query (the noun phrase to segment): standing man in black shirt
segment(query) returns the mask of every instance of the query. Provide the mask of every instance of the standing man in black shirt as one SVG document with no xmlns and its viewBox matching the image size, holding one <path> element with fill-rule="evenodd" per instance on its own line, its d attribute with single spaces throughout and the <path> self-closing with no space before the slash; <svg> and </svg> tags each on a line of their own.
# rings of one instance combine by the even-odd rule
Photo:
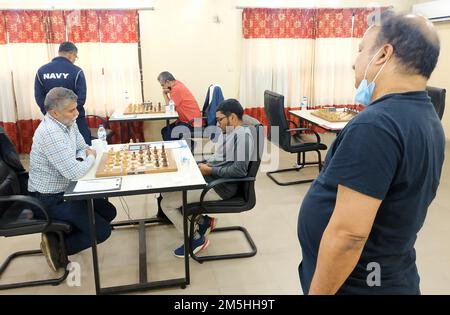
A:
<svg viewBox="0 0 450 315">
<path fill-rule="evenodd" d="M 445 139 L 443 128 L 425 89 L 429 78 L 437 63 L 440 50 L 439 39 L 433 25 L 424 18 L 410 14 L 397 14 L 387 11 L 381 14 L 381 25 L 372 25 L 367 31 L 361 43 L 354 66 L 357 90 L 356 99 L 367 107 L 346 126 L 331 146 L 322 171 L 309 190 L 302 203 L 298 221 L 298 234 L 303 256 L 299 269 L 300 280 L 305 294 L 420 294 L 419 282 L 414 245 L 419 231 L 424 223 L 428 207 L 434 198 L 439 184 L 444 157 Z"/>
</svg>

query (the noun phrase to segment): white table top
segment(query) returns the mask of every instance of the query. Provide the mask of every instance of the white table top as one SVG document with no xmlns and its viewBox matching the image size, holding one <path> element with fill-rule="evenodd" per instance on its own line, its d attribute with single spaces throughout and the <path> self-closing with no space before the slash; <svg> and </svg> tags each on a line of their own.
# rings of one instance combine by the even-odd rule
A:
<svg viewBox="0 0 450 315">
<path fill-rule="evenodd" d="M 106 192 L 102 191 L 98 193 L 99 197 L 106 194 L 110 196 L 117 196 L 129 194 L 137 194 L 150 193 L 158 191 L 172 191 L 192 189 L 202 189 L 206 183 L 188 146 L 185 140 L 164 142 L 166 149 L 173 147 L 177 147 L 172 150 L 178 168 L 178 172 L 170 172 L 134 175 L 122 176 L 121 188 L 117 191 Z M 80 181 L 84 181 L 96 179 L 95 173 L 101 158 L 101 154 L 97 154 L 97 158 L 95 164 L 89 171 Z M 94 195 L 96 193 L 90 192 L 72 192 L 70 185 L 64 196 L 69 197 Z M 117 151 L 125 144 L 118 144 L 116 145 L 108 145 L 107 151 L 112 147 Z M 145 142 L 155 146 L 163 142 Z M 183 158 L 186 159 L 183 163 L 181 162 Z"/>
<path fill-rule="evenodd" d="M 349 122 L 330 122 L 324 119 L 318 117 L 311 114 L 313 112 L 317 110 L 293 110 L 288 112 L 292 114 L 293 115 L 299 117 L 317 125 L 321 127 L 330 131 L 339 131 L 343 129 L 347 124 Z"/>
<path fill-rule="evenodd" d="M 117 110 L 119 111 L 116 111 L 110 116 L 109 121 L 113 122 L 116 121 L 122 121 L 153 120 L 159 120 L 178 119 L 179 117 L 178 113 L 175 111 L 172 113 L 168 112 L 164 113 L 160 113 L 140 114 L 124 115 L 122 110 Z"/>
</svg>

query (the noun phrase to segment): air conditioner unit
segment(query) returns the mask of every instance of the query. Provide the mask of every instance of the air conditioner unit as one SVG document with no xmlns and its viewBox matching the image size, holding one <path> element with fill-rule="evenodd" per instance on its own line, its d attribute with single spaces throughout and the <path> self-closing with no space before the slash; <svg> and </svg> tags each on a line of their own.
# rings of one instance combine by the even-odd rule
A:
<svg viewBox="0 0 450 315">
<path fill-rule="evenodd" d="M 433 22 L 450 21 L 450 0 L 439 0 L 435 1 L 432 1 L 424 3 L 413 5 L 413 12 L 416 14 L 422 15 L 429 19 L 429 20 Z"/>
</svg>

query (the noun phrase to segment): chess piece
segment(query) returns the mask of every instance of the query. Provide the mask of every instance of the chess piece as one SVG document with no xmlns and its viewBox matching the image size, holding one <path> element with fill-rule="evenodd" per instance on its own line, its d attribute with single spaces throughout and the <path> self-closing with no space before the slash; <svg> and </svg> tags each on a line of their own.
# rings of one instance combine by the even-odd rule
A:
<svg viewBox="0 0 450 315">
<path fill-rule="evenodd" d="M 136 152 L 133 152 L 132 155 L 131 159 L 134 160 L 136 160 Z"/>
<path fill-rule="evenodd" d="M 168 166 L 167 159 L 166 157 L 163 157 L 162 161 L 162 165 L 163 167 L 167 167 Z"/>
<path fill-rule="evenodd" d="M 161 109 L 161 104 L 162 103 L 158 102 L 158 110 L 160 113 Z"/>
<path fill-rule="evenodd" d="M 131 137 L 129 143 L 134 143 L 132 138 Z"/>
<path fill-rule="evenodd" d="M 160 167 L 159 161 L 157 158 L 155 161 L 155 167 Z"/>
</svg>

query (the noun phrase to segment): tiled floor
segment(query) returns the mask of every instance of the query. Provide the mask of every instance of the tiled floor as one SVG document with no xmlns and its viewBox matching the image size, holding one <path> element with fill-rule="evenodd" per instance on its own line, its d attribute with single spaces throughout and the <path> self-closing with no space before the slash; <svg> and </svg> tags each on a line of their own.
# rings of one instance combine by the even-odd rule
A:
<svg viewBox="0 0 450 315">
<path fill-rule="evenodd" d="M 241 214 L 219 216 L 219 226 L 237 224 L 245 226 L 251 234 L 258 248 L 258 254 L 251 258 L 206 262 L 200 265 L 191 259 L 191 284 L 185 289 L 177 288 L 147 291 L 142 294 L 301 294 L 297 272 L 297 268 L 301 255 L 296 233 L 297 218 L 300 203 L 310 184 L 282 187 L 274 184 L 264 173 L 259 173 L 257 180 L 257 206 L 251 211 Z M 450 294 L 450 216 L 450 161 L 446 159 L 441 182 L 437 196 L 430 208 L 426 222 L 418 237 L 416 246 L 418 266 L 421 277 L 421 289 L 424 294 Z M 99 246 L 102 286 L 130 283 L 138 279 L 137 263 L 138 259 L 137 230 L 131 228 L 114 231 L 111 238 Z M 167 277 L 178 277 L 183 275 L 183 260 L 176 258 L 172 255 L 172 250 L 181 244 L 181 238 L 172 226 L 159 226 L 148 228 L 147 243 L 149 254 L 148 273 L 151 280 L 163 279 Z M 69 258 L 81 266 L 81 286 L 69 287 L 66 282 L 56 287 L 45 286 L 4 291 L 0 291 L 0 294 L 95 294 L 90 250 L 86 250 Z M 7 270 L 0 283 L 30 279 L 52 275 L 43 257 L 33 257 L 17 261 Z M 207 253 L 245 249 L 245 244 L 238 233 L 231 233 L 227 235 L 211 235 Z M 152 195 L 125 197 L 133 218 L 150 217 L 156 213 L 156 201 Z M 22 249 L 39 248 L 39 235 L 0 239 L 0 259 L 3 260 L 10 252 Z M 281 152 L 280 159 L 282 166 L 291 166 L 295 161 L 295 156 Z M 118 198 L 111 198 L 118 210 L 118 221 L 127 218 Z M 324 142 L 329 143 L 333 139 L 333 135 L 324 135 Z M 449 156 L 450 149 L 446 149 Z"/>
</svg>

